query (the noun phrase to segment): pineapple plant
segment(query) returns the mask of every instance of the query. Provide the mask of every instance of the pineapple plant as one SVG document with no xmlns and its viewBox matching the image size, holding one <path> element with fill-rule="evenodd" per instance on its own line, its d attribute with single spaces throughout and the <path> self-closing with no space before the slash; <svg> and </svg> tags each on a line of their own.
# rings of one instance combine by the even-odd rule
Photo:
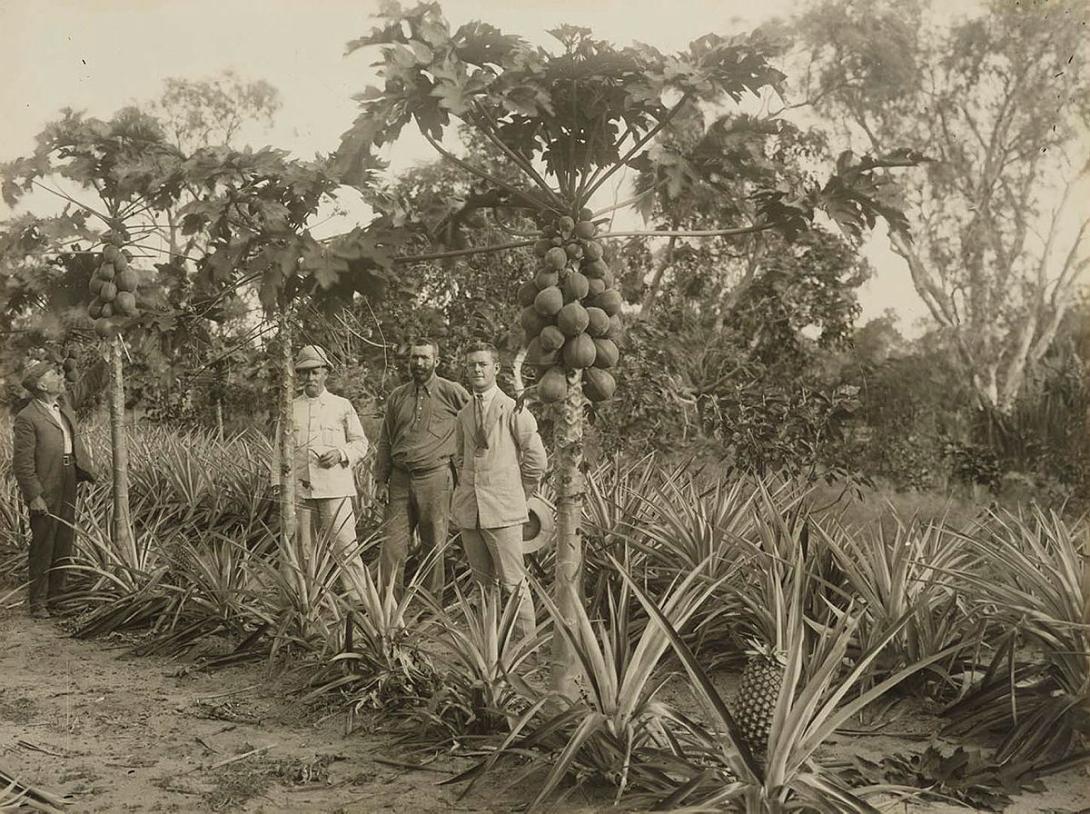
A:
<svg viewBox="0 0 1090 814">
<path fill-rule="evenodd" d="M 752 755 L 760 763 L 764 763 L 773 719 L 780 690 L 784 680 L 786 665 L 786 653 L 759 639 L 751 639 L 749 643 L 748 656 L 737 691 L 728 703 L 728 707 L 739 728 L 741 737 Z"/>
</svg>

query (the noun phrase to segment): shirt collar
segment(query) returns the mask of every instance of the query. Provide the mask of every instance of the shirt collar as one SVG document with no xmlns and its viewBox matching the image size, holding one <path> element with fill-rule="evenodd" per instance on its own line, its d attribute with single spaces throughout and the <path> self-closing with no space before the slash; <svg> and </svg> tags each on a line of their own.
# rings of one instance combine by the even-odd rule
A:
<svg viewBox="0 0 1090 814">
<path fill-rule="evenodd" d="M 46 408 L 52 410 L 59 410 L 59 397 L 51 401 L 47 401 L 46 399 L 40 397 L 36 397 L 36 400 Z"/>
<path fill-rule="evenodd" d="M 421 384 L 416 384 L 414 380 L 415 389 L 422 389 L 426 393 L 430 395 L 436 380 L 437 375 L 434 371 L 425 382 Z"/>
<path fill-rule="evenodd" d="M 498 390 L 498 385 L 494 383 L 489 389 L 479 394 L 483 403 L 488 404 L 491 402 Z M 475 398 L 479 395 L 474 391 L 474 396 Z"/>
</svg>

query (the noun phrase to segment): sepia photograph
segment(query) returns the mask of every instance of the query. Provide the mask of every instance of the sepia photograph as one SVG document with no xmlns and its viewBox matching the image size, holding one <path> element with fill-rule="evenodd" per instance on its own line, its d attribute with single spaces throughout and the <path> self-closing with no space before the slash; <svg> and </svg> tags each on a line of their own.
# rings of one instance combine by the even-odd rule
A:
<svg viewBox="0 0 1090 814">
<path fill-rule="evenodd" d="M 597 0 L 319 0 L 0 0 L 0 516 L 0 812 L 735 812 L 1088 814 L 1090 810 L 1090 0 Z"/>
</svg>

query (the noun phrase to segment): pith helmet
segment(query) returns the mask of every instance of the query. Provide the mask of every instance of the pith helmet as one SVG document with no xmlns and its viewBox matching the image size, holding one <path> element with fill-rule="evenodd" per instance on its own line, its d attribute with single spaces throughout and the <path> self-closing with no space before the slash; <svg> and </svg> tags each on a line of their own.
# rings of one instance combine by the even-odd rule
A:
<svg viewBox="0 0 1090 814">
<path fill-rule="evenodd" d="M 523 553 L 533 553 L 553 543 L 555 535 L 555 508 L 551 503 L 536 495 L 527 501 L 528 521 L 522 526 L 522 547 Z"/>
<path fill-rule="evenodd" d="M 332 370 L 332 365 L 327 355 L 323 349 L 316 345 L 308 345 L 301 348 L 296 357 L 294 364 L 295 370 L 303 370 L 318 367 L 325 367 Z"/>
</svg>

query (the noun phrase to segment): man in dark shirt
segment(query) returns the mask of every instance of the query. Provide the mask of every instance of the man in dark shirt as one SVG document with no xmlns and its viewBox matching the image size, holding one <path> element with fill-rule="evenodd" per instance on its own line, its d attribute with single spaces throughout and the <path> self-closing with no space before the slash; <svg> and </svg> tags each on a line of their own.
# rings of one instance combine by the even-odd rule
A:
<svg viewBox="0 0 1090 814">
<path fill-rule="evenodd" d="M 404 566 L 413 532 L 417 531 L 425 555 L 444 544 L 447 538 L 453 478 L 451 462 L 455 449 L 456 416 L 470 398 L 464 386 L 435 375 L 438 358 L 438 345 L 434 340 L 422 339 L 411 342 L 409 366 L 413 381 L 394 390 L 388 398 L 377 453 L 375 471 L 377 500 L 386 500 L 385 529 L 381 560 L 383 580 L 393 579 L 399 594 L 404 585 Z M 445 586 L 443 557 L 436 557 L 426 586 L 437 597 L 441 597 Z"/>
</svg>

